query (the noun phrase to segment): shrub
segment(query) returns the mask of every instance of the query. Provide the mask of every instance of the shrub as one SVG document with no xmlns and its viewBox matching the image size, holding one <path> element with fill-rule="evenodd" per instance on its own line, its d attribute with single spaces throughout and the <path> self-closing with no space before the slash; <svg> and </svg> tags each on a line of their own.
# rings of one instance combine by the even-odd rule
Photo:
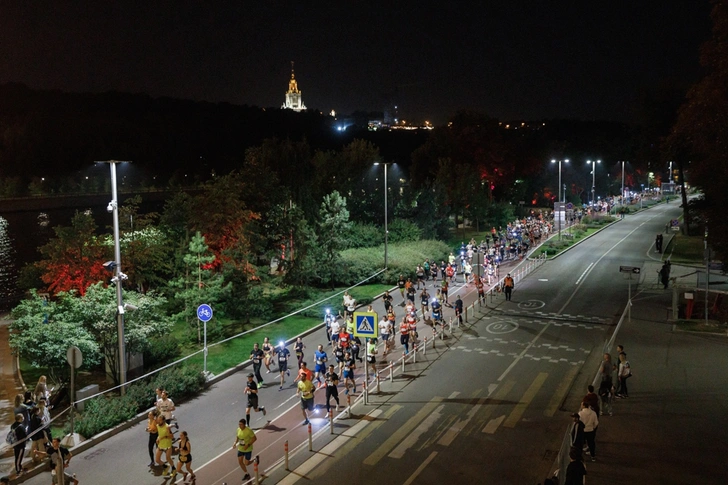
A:
<svg viewBox="0 0 728 485">
<path fill-rule="evenodd" d="M 178 355 L 178 340 L 172 335 L 166 335 L 165 337 L 159 338 L 152 338 L 147 343 L 147 347 L 144 352 L 144 363 L 147 368 L 154 368 L 159 364 L 163 364 L 172 360 Z"/>
<path fill-rule="evenodd" d="M 384 243 L 384 232 L 382 228 L 372 224 L 354 223 L 344 236 L 346 248 L 356 248 L 377 246 Z M 390 235 L 392 230 L 390 225 Z"/>
<path fill-rule="evenodd" d="M 204 388 L 205 378 L 198 369 L 185 365 L 164 370 L 155 376 L 130 384 L 124 396 L 100 396 L 85 402 L 85 411 L 76 418 L 75 430 L 84 437 L 89 438 L 101 432 L 112 428 L 135 417 L 135 415 L 149 408 L 153 405 L 155 397 L 155 388 L 160 387 L 166 389 L 171 397 L 178 403 L 197 394 Z"/>
<path fill-rule="evenodd" d="M 419 241 L 422 236 L 422 230 L 413 222 L 403 219 L 396 219 L 388 225 L 389 235 L 389 243 L 406 242 L 410 242 Z"/>
<path fill-rule="evenodd" d="M 408 277 L 414 277 L 415 267 L 426 259 L 439 261 L 446 260 L 450 250 L 447 245 L 441 241 L 427 240 L 413 242 L 392 244 L 389 245 L 388 264 L 389 268 L 378 280 L 379 282 L 395 284 L 400 273 Z M 342 285 L 352 285 L 379 271 L 383 267 L 384 259 L 384 246 L 374 248 L 352 249 L 342 252 L 342 268 L 337 277 Z"/>
</svg>

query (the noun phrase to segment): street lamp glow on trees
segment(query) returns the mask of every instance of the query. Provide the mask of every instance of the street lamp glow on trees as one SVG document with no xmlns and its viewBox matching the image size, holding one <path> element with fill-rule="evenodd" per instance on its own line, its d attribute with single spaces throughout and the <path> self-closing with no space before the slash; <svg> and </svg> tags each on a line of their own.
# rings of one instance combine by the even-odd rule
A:
<svg viewBox="0 0 728 485">
<path fill-rule="evenodd" d="M 390 162 L 374 162 L 374 166 L 384 165 L 384 269 L 387 269 L 388 265 L 388 181 L 387 177 L 388 171 L 388 166 L 393 164 Z"/>
<path fill-rule="evenodd" d="M 587 163 L 591 163 L 592 167 L 592 177 L 591 204 L 593 208 L 595 201 L 595 165 L 601 163 L 601 160 L 592 161 L 588 160 Z"/>
</svg>

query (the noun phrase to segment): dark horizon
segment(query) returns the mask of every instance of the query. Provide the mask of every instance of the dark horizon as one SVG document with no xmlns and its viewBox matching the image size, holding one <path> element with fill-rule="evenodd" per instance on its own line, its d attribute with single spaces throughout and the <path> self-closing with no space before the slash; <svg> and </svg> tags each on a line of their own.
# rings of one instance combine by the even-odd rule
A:
<svg viewBox="0 0 728 485">
<path fill-rule="evenodd" d="M 458 2 L 433 8 L 409 2 L 374 7 L 359 0 L 321 8 L 274 1 L 247 7 L 238 2 L 222 2 L 210 7 L 194 2 L 158 2 L 140 7 L 124 0 L 115 4 L 51 5 L 39 10 L 28 4 L 5 5 L 0 20 L 0 83 L 17 82 L 38 89 L 76 93 L 117 91 L 217 103 L 278 108 L 283 102 L 292 59 L 306 106 L 325 112 L 382 111 L 396 102 L 400 118 L 441 122 L 461 109 L 480 111 L 502 120 L 566 119 L 632 121 L 638 113 L 643 99 L 658 97 L 663 90 L 682 92 L 700 77 L 699 46 L 710 37 L 709 1 L 661 2 L 650 0 L 641 2 L 618 2 L 609 6 L 546 4 L 526 7 L 523 2 L 492 5 L 470 2 Z"/>
</svg>

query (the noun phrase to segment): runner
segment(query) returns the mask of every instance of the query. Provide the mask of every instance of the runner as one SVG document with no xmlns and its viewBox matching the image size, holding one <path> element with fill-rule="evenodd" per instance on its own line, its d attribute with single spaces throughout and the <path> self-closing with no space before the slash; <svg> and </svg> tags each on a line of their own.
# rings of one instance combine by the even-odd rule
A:
<svg viewBox="0 0 728 485">
<path fill-rule="evenodd" d="M 460 325 L 464 324 L 463 323 L 462 312 L 463 314 L 463 303 L 461 299 L 460 295 L 458 295 L 455 304 L 455 315 Z"/>
<path fill-rule="evenodd" d="M 409 354 L 409 332 L 410 332 L 408 323 L 406 318 L 403 318 L 401 322 L 399 327 L 400 335 L 400 342 L 403 346 L 405 355 Z"/>
<path fill-rule="evenodd" d="M 388 353 L 389 347 L 390 330 L 391 326 L 386 316 L 382 316 L 382 318 L 379 323 L 379 332 L 380 336 L 384 343 L 384 348 L 383 357 Z"/>
<path fill-rule="evenodd" d="M 368 367 L 372 372 L 372 380 L 376 379 L 377 372 L 376 368 L 377 338 L 368 339 L 367 346 L 366 356 Z M 364 378 L 368 379 L 369 375 Z M 364 385 L 366 386 L 366 382 Z"/>
<path fill-rule="evenodd" d="M 264 383 L 260 372 L 262 363 L 265 356 L 264 352 L 259 348 L 259 344 L 256 342 L 250 354 L 250 360 L 252 361 L 254 373 L 260 388 L 263 384 Z"/>
<path fill-rule="evenodd" d="M 183 473 L 183 482 L 187 480 L 188 472 L 191 476 L 190 479 L 194 481 L 196 477 L 191 467 L 192 458 L 191 449 L 191 444 L 188 438 L 188 434 L 186 431 L 182 431 L 180 435 L 179 451 L 177 469 L 177 473 Z M 182 472 L 182 466 L 185 465 L 187 471 Z"/>
<path fill-rule="evenodd" d="M 449 284 L 447 278 L 443 278 L 441 285 L 441 292 L 444 305 L 445 304 L 449 304 L 448 297 Z"/>
<path fill-rule="evenodd" d="M 315 376 L 318 382 L 320 388 L 323 384 L 322 377 L 324 377 L 326 370 L 326 362 L 328 361 L 328 357 L 326 353 L 323 349 L 323 345 L 319 344 L 314 356 L 315 358 Z"/>
<path fill-rule="evenodd" d="M 302 339 L 301 337 L 297 337 L 296 341 L 294 345 L 294 351 L 297 358 L 298 368 L 300 368 L 303 361 L 304 355 L 303 350 L 305 349 L 305 345 L 303 344 Z"/>
<path fill-rule="evenodd" d="M 382 297 L 383 305 L 384 305 L 385 313 L 389 311 L 392 306 L 392 303 L 393 299 L 388 290 L 387 289 Z"/>
<path fill-rule="evenodd" d="M 259 406 L 258 399 L 258 387 L 254 379 L 254 373 L 250 373 L 246 376 L 248 378 L 244 392 L 247 396 L 246 417 L 246 422 L 250 424 L 250 412 L 252 408 L 257 412 L 261 412 L 265 417 L 267 413 L 264 406 Z"/>
<path fill-rule="evenodd" d="M 251 477 L 246 467 L 251 463 L 253 445 L 257 439 L 253 430 L 246 426 L 247 422 L 244 418 L 239 421 L 239 426 L 236 432 L 236 439 L 232 447 L 233 449 L 237 449 L 238 462 L 245 475 L 242 478 L 243 481 L 249 480 Z"/>
<path fill-rule="evenodd" d="M 276 352 L 278 365 L 279 368 L 280 384 L 279 390 L 282 390 L 285 380 L 284 373 L 290 376 L 290 372 L 288 369 L 288 360 L 290 355 L 290 351 L 285 347 L 285 343 L 281 342 Z"/>
<path fill-rule="evenodd" d="M 307 379 L 307 375 L 305 373 L 301 375 L 301 381 L 298 382 L 296 395 L 301 397 L 301 408 L 304 419 L 304 425 L 310 424 L 307 411 L 313 411 L 314 407 L 314 394 L 315 388 L 311 381 Z"/>
<path fill-rule="evenodd" d="M 274 348 L 270 342 L 269 337 L 265 337 L 263 342 L 262 349 L 264 353 L 264 364 L 267 370 L 267 373 L 271 373 L 270 365 L 272 360 Z"/>
<path fill-rule="evenodd" d="M 336 373 L 334 369 L 334 365 L 331 363 L 328 367 L 328 371 L 325 375 L 326 391 L 326 405 L 327 413 L 331 414 L 330 399 L 332 396 L 336 402 L 336 411 L 338 411 L 340 403 L 338 393 L 338 389 L 339 377 Z"/>
<path fill-rule="evenodd" d="M 479 277 L 475 277 L 476 282 L 476 286 L 478 294 L 478 297 L 479 301 L 485 303 L 485 298 L 484 285 L 483 278 Z"/>
<path fill-rule="evenodd" d="M 167 424 L 171 426 L 171 421 L 177 421 L 173 414 L 173 412 L 176 408 L 173 401 L 169 398 L 167 390 L 162 390 L 161 399 L 157 401 L 156 406 L 160 413 L 165 419 Z M 177 430 L 179 427 L 178 422 L 173 425 Z"/>
<path fill-rule="evenodd" d="M 298 372 L 298 376 L 294 379 L 294 383 L 296 383 L 301 380 L 302 380 L 304 374 L 308 380 L 312 382 L 313 380 L 313 372 L 307 367 L 307 363 L 306 362 L 302 362 L 302 364 Z"/>
<path fill-rule="evenodd" d="M 425 287 L 422 291 L 420 295 L 422 313 L 423 317 L 421 318 L 427 318 L 426 313 L 428 310 L 429 304 L 429 300 L 430 296 Z"/>
<path fill-rule="evenodd" d="M 401 306 L 404 306 L 405 302 L 405 297 L 406 281 L 403 275 L 401 274 L 400 273 L 399 278 L 397 284 L 399 289 L 402 300 Z"/>
<path fill-rule="evenodd" d="M 339 345 L 337 343 L 337 345 L 334 350 L 334 356 L 337 362 L 339 369 L 339 374 L 341 374 L 344 363 L 345 356 L 345 352 L 343 348 Z"/>
<path fill-rule="evenodd" d="M 166 476 L 169 474 L 169 470 L 175 470 L 175 466 L 172 457 L 174 435 L 170 427 L 166 422 L 164 417 L 161 413 L 157 418 L 157 432 L 158 436 L 156 441 L 157 449 L 155 460 L 158 466 L 163 466 L 163 475 Z M 161 458 L 164 453 L 167 462 L 162 462 Z"/>
<path fill-rule="evenodd" d="M 349 394 L 349 388 L 348 383 L 351 382 L 353 386 L 353 393 L 356 393 L 356 383 L 354 377 L 354 371 L 356 367 L 356 362 L 353 358 L 349 352 L 346 352 L 344 357 L 343 370 L 343 375 L 345 387 L 346 387 L 345 394 Z"/>
<path fill-rule="evenodd" d="M 334 347 L 338 344 L 340 329 L 340 325 L 337 319 L 334 317 L 331 323 L 331 343 Z"/>
</svg>

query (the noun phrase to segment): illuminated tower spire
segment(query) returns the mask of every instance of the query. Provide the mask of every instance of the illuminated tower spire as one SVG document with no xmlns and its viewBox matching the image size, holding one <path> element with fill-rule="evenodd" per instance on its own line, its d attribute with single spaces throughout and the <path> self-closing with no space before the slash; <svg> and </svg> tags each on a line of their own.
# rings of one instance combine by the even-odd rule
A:
<svg viewBox="0 0 728 485">
<path fill-rule="evenodd" d="M 288 90 L 285 95 L 285 101 L 281 109 L 291 109 L 298 112 L 307 109 L 302 100 L 302 94 L 297 85 L 294 72 L 294 62 L 291 60 L 291 77 Z"/>
</svg>

